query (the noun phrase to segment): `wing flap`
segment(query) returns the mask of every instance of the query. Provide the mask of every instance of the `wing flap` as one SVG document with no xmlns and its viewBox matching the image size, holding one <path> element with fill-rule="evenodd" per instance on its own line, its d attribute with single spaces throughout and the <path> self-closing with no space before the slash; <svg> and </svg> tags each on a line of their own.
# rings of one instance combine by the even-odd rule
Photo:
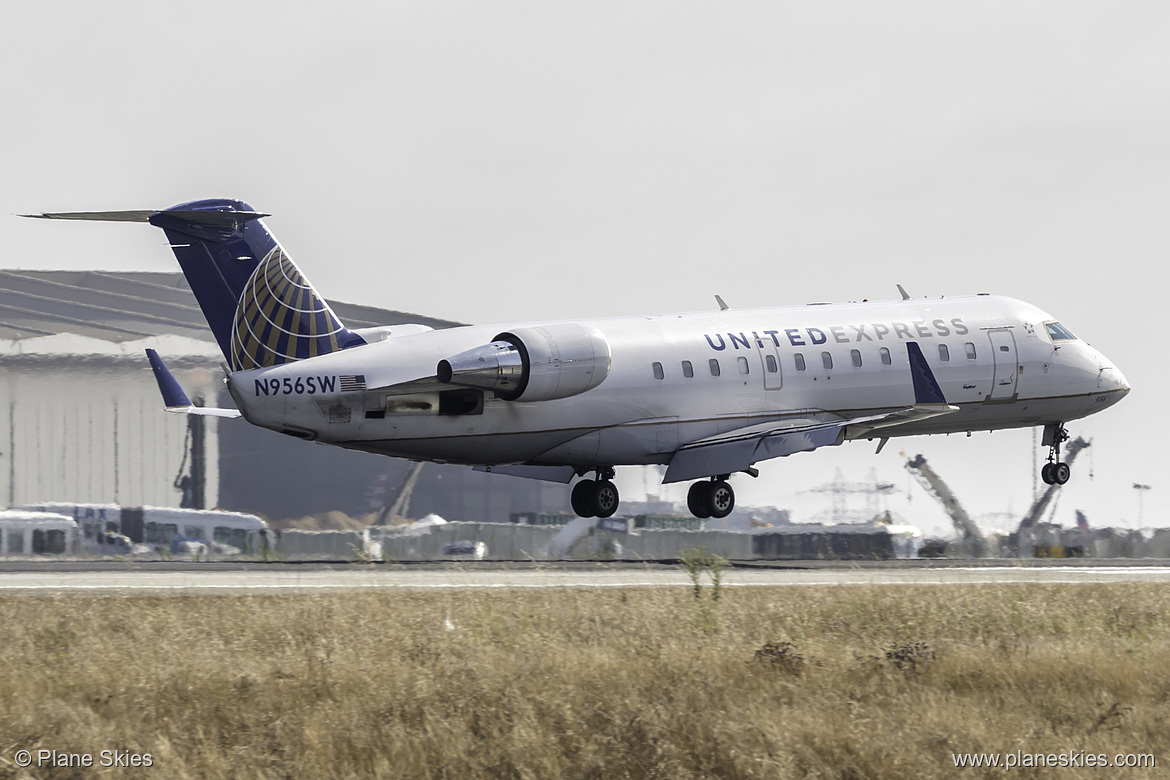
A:
<svg viewBox="0 0 1170 780">
<path fill-rule="evenodd" d="M 664 484 L 744 471 L 758 461 L 787 455 L 840 443 L 844 429 L 850 421 L 823 421 L 802 419 L 779 421 L 750 426 L 686 444 L 674 453 L 663 480 Z"/>
<path fill-rule="evenodd" d="M 675 452 L 662 482 L 670 483 L 744 471 L 757 462 L 839 444 L 846 439 L 862 438 L 871 431 L 959 411 L 959 407 L 943 404 L 923 404 L 883 413 L 834 420 L 794 419 L 759 424 L 720 434 L 686 444 Z"/>
<path fill-rule="evenodd" d="M 523 478 L 566 484 L 571 481 L 576 472 L 572 466 L 560 466 L 526 465 L 481 466 L 472 467 L 474 471 L 499 474 Z"/>
</svg>

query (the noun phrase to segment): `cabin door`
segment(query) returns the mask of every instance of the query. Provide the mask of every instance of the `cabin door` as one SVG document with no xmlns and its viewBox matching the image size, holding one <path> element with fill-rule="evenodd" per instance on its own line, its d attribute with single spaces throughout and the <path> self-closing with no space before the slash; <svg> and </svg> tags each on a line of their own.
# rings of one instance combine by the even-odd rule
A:
<svg viewBox="0 0 1170 780">
<path fill-rule="evenodd" d="M 994 375 L 989 400 L 1010 400 L 1015 396 L 1018 376 L 1018 366 L 1016 348 L 1012 331 L 1007 329 L 994 329 L 988 331 L 993 353 L 994 367 Z"/>
<path fill-rule="evenodd" d="M 779 351 L 772 339 L 757 340 L 761 363 L 761 368 L 764 379 L 764 386 L 766 390 L 779 390 L 782 386 L 782 376 Z"/>
</svg>

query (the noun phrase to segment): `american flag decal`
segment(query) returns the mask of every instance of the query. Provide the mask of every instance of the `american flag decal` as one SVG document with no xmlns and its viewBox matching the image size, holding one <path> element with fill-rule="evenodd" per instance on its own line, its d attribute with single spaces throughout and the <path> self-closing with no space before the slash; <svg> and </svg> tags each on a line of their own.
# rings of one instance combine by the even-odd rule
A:
<svg viewBox="0 0 1170 780">
<path fill-rule="evenodd" d="M 366 390 L 366 383 L 364 375 L 339 375 L 340 392 L 357 392 Z"/>
</svg>

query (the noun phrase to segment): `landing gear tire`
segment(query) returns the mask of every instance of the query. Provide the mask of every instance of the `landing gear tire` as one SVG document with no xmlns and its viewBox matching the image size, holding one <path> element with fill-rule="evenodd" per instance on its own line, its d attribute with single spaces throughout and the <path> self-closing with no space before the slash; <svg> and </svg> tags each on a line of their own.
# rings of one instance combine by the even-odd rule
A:
<svg viewBox="0 0 1170 780">
<path fill-rule="evenodd" d="M 733 488 L 725 481 L 719 480 L 709 484 L 708 489 L 709 503 L 712 509 L 711 516 L 715 518 L 724 518 L 731 513 L 735 505 L 735 498 Z"/>
<path fill-rule="evenodd" d="M 596 481 L 589 479 L 585 479 L 578 482 L 573 488 L 571 494 L 571 505 L 574 512 L 581 517 L 593 517 L 597 515 L 598 509 L 596 502 Z"/>
<path fill-rule="evenodd" d="M 697 482 L 692 485 L 688 493 L 688 508 L 694 516 L 701 519 L 712 518 L 723 518 L 730 514 L 735 505 L 734 489 L 724 480 L 719 479 L 708 482 Z"/>
<path fill-rule="evenodd" d="M 620 502 L 620 497 L 615 484 L 608 479 L 595 480 L 591 479 L 583 479 L 574 486 L 571 493 L 571 505 L 574 512 L 581 517 L 595 517 L 604 518 L 612 516 L 618 509 Z"/>
<path fill-rule="evenodd" d="M 608 480 L 601 480 L 594 483 L 593 490 L 592 503 L 595 510 L 595 516 L 602 518 L 610 517 L 617 511 L 620 501 L 619 494 L 615 484 Z"/>
<path fill-rule="evenodd" d="M 1070 480 L 1071 470 L 1068 464 L 1060 461 L 1060 449 L 1062 444 L 1069 439 L 1069 435 L 1062 423 L 1052 423 L 1045 425 L 1044 444 L 1049 447 L 1048 462 L 1041 468 L 1041 477 L 1047 485 L 1064 485 Z"/>
<path fill-rule="evenodd" d="M 701 519 L 705 519 L 710 517 L 712 513 L 712 509 L 710 505 L 710 499 L 707 488 L 710 483 L 704 482 L 696 482 L 690 488 L 688 492 L 687 503 L 689 511 L 696 517 Z"/>
</svg>

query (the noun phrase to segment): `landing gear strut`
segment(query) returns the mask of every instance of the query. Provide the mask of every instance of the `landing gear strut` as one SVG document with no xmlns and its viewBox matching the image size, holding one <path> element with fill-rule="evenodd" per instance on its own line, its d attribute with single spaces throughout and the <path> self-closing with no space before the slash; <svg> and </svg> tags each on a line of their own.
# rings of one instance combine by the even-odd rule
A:
<svg viewBox="0 0 1170 780">
<path fill-rule="evenodd" d="M 695 517 L 702 518 L 723 518 L 730 514 L 735 505 L 734 490 L 727 481 L 730 475 L 719 475 L 706 482 L 697 482 L 692 485 L 689 491 L 687 500 L 688 508 Z"/>
<path fill-rule="evenodd" d="M 597 479 L 583 479 L 573 487 L 571 495 L 571 505 L 575 513 L 581 517 L 595 517 L 604 518 L 612 516 L 618 509 L 620 502 L 618 490 L 612 480 L 615 475 L 614 469 L 609 467 L 596 470 Z"/>
<path fill-rule="evenodd" d="M 1062 485 L 1069 481 L 1071 474 L 1069 465 L 1060 461 L 1060 445 L 1070 437 L 1062 423 L 1053 423 L 1045 426 L 1042 444 L 1049 446 L 1048 462 L 1041 468 L 1041 477 L 1044 482 L 1049 485 L 1057 484 Z"/>
</svg>

